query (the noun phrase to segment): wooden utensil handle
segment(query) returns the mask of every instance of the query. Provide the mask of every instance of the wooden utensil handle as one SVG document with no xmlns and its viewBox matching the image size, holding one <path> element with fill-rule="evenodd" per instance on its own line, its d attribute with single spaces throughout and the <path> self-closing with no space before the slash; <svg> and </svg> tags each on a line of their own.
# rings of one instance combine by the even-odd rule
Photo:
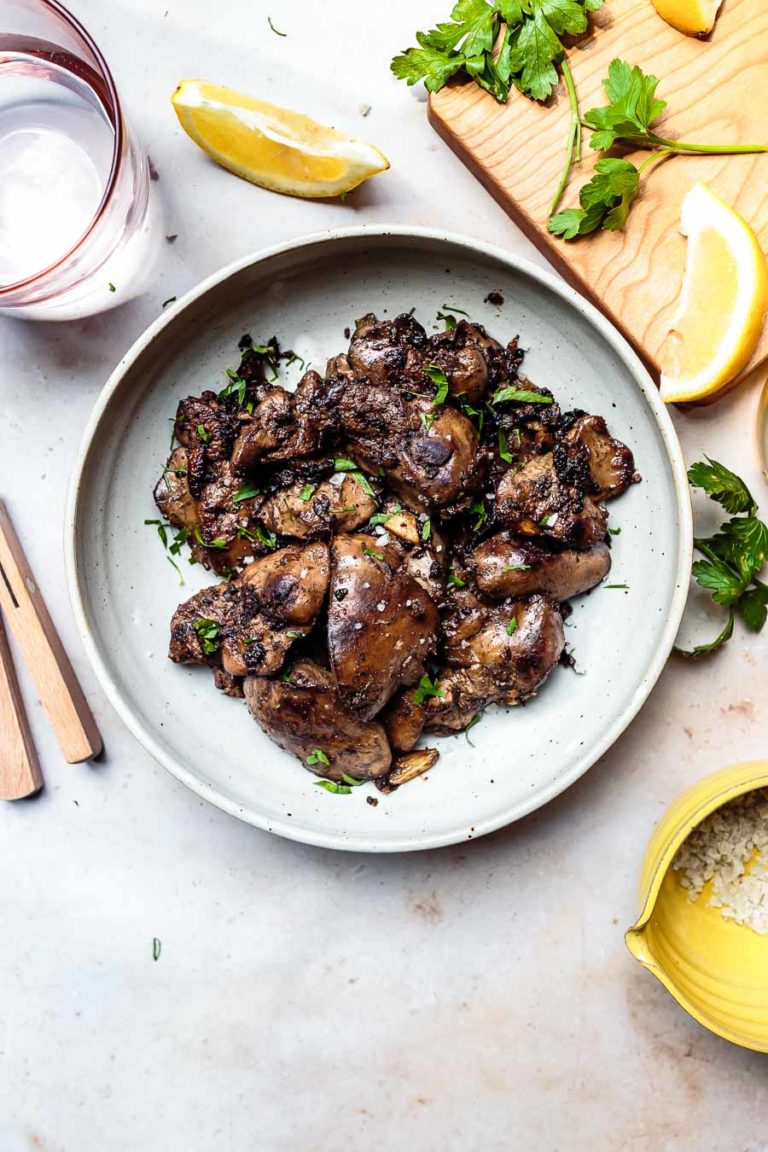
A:
<svg viewBox="0 0 768 1152">
<path fill-rule="evenodd" d="M 4 504 L 0 500 L 0 608 L 13 632 L 67 762 L 75 763 L 90 759 L 99 754 L 102 748 L 102 741 L 94 719 L 29 566 Z"/>
<path fill-rule="evenodd" d="M 26 713 L 3 624 L 0 617 L 0 800 L 16 800 L 32 795 L 43 787 L 43 780 Z"/>
</svg>

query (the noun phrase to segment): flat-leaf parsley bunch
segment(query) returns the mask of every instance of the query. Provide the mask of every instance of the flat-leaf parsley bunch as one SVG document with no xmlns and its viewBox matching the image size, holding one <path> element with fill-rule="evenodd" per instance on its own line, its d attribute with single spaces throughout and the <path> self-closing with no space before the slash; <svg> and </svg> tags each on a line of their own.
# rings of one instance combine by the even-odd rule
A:
<svg viewBox="0 0 768 1152">
<path fill-rule="evenodd" d="M 564 61 L 563 35 L 578 36 L 587 30 L 588 14 L 601 8 L 603 0 L 477 0 L 457 0 L 449 20 L 429 31 L 416 33 L 417 47 L 410 48 L 394 58 L 390 66 L 394 74 L 412 85 L 423 79 L 429 92 L 435 92 L 460 71 L 489 91 L 499 102 L 505 102 L 513 86 L 534 100 L 543 101 L 549 97 L 558 81 L 557 65 Z M 503 28 L 501 42 L 495 44 Z"/>
<path fill-rule="evenodd" d="M 697 646 L 691 651 L 677 650 L 684 656 L 699 657 L 714 651 L 732 637 L 737 613 L 748 630 L 761 632 L 768 616 L 768 586 L 758 578 L 768 557 L 768 526 L 759 518 L 757 505 L 743 480 L 717 461 L 707 458 L 689 468 L 688 476 L 690 484 L 705 491 L 710 498 L 720 504 L 731 516 L 712 537 L 694 539 L 694 546 L 704 559 L 693 562 L 692 573 L 698 584 L 710 593 L 714 602 L 725 607 L 728 613 L 725 625 L 719 635 L 711 642 Z"/>
<path fill-rule="evenodd" d="M 765 152 L 766 145 L 717 145 L 693 143 L 666 138 L 651 129 L 667 107 L 666 102 L 655 95 L 659 79 L 620 59 L 611 62 L 603 86 L 609 101 L 608 105 L 592 109 L 585 114 L 581 125 L 592 131 L 590 146 L 597 151 L 606 152 L 619 145 L 634 149 L 648 149 L 652 153 L 639 167 L 624 158 L 606 156 L 597 161 L 593 176 L 579 191 L 580 208 L 568 208 L 551 217 L 548 226 L 550 232 L 569 240 L 592 233 L 598 229 L 611 231 L 623 228 L 631 206 L 639 192 L 642 174 L 655 163 L 672 155 L 691 153 L 700 154 L 731 154 Z"/>
</svg>

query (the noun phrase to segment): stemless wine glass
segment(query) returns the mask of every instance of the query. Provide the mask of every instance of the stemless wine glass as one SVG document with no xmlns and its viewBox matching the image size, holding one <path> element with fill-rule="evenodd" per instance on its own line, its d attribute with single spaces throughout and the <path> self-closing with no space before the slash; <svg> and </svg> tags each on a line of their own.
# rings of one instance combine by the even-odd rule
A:
<svg viewBox="0 0 768 1152">
<path fill-rule="evenodd" d="M 0 313 L 32 319 L 63 320 L 98 313 L 140 293 L 146 286 L 162 232 L 161 210 L 151 186 L 148 162 L 126 123 L 112 76 L 101 54 L 82 26 L 57 0 L 2 0 L 0 7 Z"/>
</svg>

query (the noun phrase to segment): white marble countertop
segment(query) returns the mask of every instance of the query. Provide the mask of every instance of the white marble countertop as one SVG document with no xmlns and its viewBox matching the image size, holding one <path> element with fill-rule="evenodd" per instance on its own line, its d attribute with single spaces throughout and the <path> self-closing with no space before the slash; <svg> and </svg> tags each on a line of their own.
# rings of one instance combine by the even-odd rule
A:
<svg viewBox="0 0 768 1152">
<path fill-rule="evenodd" d="M 330 1152 L 568 1150 L 755 1152 L 766 1147 L 768 1068 L 765 1058 L 730 1046 L 693 1023 L 625 950 L 622 933 L 635 916 L 637 871 L 646 842 L 665 805 L 688 783 L 723 764 L 766 755 L 768 723 L 764 675 L 768 638 L 737 637 L 720 657 L 698 667 L 673 659 L 639 718 L 602 762 L 560 799 L 519 824 L 476 843 L 430 853 L 378 858 L 336 854 L 272 838 L 209 807 L 152 762 L 109 709 L 79 648 L 64 584 L 61 535 L 66 486 L 85 419 L 108 373 L 165 301 L 228 261 L 268 243 L 347 222 L 394 221 L 451 227 L 533 256 L 532 248 L 428 126 L 421 96 L 389 77 L 389 57 L 448 9 L 445 0 L 366 6 L 347 0 L 162 0 L 73 0 L 73 7 L 109 58 L 131 117 L 154 161 L 174 246 L 166 245 L 152 293 L 103 317 L 62 326 L 0 321 L 1 487 L 106 738 L 103 764 L 64 765 L 26 675 L 22 679 L 48 786 L 38 800 L 2 807 L 0 818 L 0 1150 L 62 1152 Z M 264 193 L 210 165 L 178 128 L 167 99 L 179 78 L 205 75 L 258 93 L 369 138 L 389 155 L 393 169 L 341 205 L 304 203 Z M 707 450 L 745 474 L 768 506 L 752 443 L 757 384 L 707 410 L 675 417 L 689 461 Z M 153 962 L 152 937 L 162 940 L 162 956 Z M 269 32 L 267 14 L 286 37 Z"/>
</svg>

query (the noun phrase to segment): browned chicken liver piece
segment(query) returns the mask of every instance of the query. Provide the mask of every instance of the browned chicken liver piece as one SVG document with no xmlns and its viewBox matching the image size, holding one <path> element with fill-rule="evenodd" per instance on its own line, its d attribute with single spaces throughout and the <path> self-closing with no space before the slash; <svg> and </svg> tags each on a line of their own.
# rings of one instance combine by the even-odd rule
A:
<svg viewBox="0 0 768 1152">
<path fill-rule="evenodd" d="M 374 535 L 383 542 L 396 541 L 402 548 L 401 568 L 422 586 L 437 604 L 440 600 L 445 586 L 445 578 L 448 556 L 448 542 L 436 522 L 435 518 L 430 518 L 428 526 L 425 519 L 408 510 L 392 511 L 384 523 L 374 529 Z M 391 510 L 393 502 L 388 500 L 381 511 L 385 514 Z"/>
<path fill-rule="evenodd" d="M 213 667 L 213 677 L 215 687 L 226 695 L 235 698 L 243 699 L 244 694 L 242 679 L 226 672 L 221 668 Z"/>
<path fill-rule="evenodd" d="M 238 591 L 233 585 L 223 583 L 202 589 L 177 607 L 171 620 L 169 658 L 176 663 L 187 663 L 217 666 L 221 664 L 220 636 L 221 632 Z M 206 645 L 195 625 L 209 620 L 214 626 L 211 637 Z"/>
<path fill-rule="evenodd" d="M 178 663 L 204 664 L 221 668 L 227 678 L 248 674 L 271 675 L 280 669 L 295 639 L 304 634 L 305 629 L 296 629 L 294 634 L 273 625 L 264 616 L 257 598 L 252 589 L 237 581 L 202 590 L 178 607 L 171 621 L 170 659 Z M 221 678 L 220 683 L 228 682 Z"/>
<path fill-rule="evenodd" d="M 567 600 L 588 590 L 600 582 L 609 572 L 611 564 L 611 551 L 603 541 L 586 550 L 567 549 L 560 551 L 548 551 L 532 541 L 518 540 L 508 532 L 502 532 L 486 540 L 468 556 L 467 563 L 481 592 L 490 597 L 500 599 L 512 596 L 524 596 L 537 592 L 543 593 L 558 601 Z"/>
<path fill-rule="evenodd" d="M 424 364 L 434 364 L 443 371 L 448 381 L 451 395 L 456 398 L 462 397 L 469 404 L 476 405 L 484 400 L 489 387 L 506 376 L 506 359 L 504 347 L 489 336 L 481 325 L 461 320 L 452 329 L 432 336 L 428 339 Z"/>
<path fill-rule="evenodd" d="M 586 449 L 588 467 L 593 486 L 592 493 L 599 500 L 612 499 L 622 494 L 635 479 L 635 466 L 633 454 L 627 446 L 610 435 L 603 416 L 583 415 L 577 419 L 564 437 L 565 443 L 582 445 Z"/>
<path fill-rule="evenodd" d="M 368 493 L 353 473 L 335 473 L 331 478 L 316 484 L 297 483 L 279 490 L 267 498 L 260 514 L 262 521 L 268 529 L 279 535 L 303 539 L 308 539 L 336 532 L 351 532 L 365 524 L 375 512 L 377 507 L 375 499 Z"/>
<path fill-rule="evenodd" d="M 366 720 L 379 712 L 399 686 L 415 683 L 424 672 L 426 659 L 435 649 L 440 617 L 432 599 L 417 582 L 399 569 L 400 551 L 391 545 L 383 545 L 371 534 L 336 536 L 331 543 L 332 570 L 328 614 L 328 640 L 331 665 L 345 705 Z"/>
<path fill-rule="evenodd" d="M 462 684 L 464 695 L 483 700 L 513 704 L 532 696 L 547 678 L 558 662 L 564 646 L 563 622 L 556 605 L 545 596 L 537 595 L 493 605 L 484 603 L 466 588 L 451 600 L 452 606 L 444 622 L 444 659 L 449 666 L 464 669 L 469 679 Z"/>
<path fill-rule="evenodd" d="M 428 698 L 424 705 L 424 732 L 435 734 L 450 734 L 463 731 L 485 707 L 488 701 L 476 695 L 476 685 L 471 672 L 460 669 L 447 668 L 441 673 L 437 681 L 437 688 L 440 695 Z"/>
<path fill-rule="evenodd" d="M 282 748 L 294 754 L 315 774 L 340 782 L 343 773 L 358 779 L 371 779 L 385 775 L 391 766 L 392 755 L 383 726 L 375 721 L 366 721 L 346 711 L 330 672 L 307 660 L 295 662 L 289 672 L 289 680 L 270 680 L 254 677 L 247 678 L 244 687 L 246 700 L 252 714 L 267 734 Z M 328 766 L 319 760 L 308 765 L 308 760 L 318 748 L 330 760 Z"/>
<path fill-rule="evenodd" d="M 271 675 L 280 670 L 293 643 L 307 635 L 319 616 L 325 600 L 329 579 L 329 558 L 326 544 L 289 545 L 279 552 L 261 558 L 248 565 L 239 579 L 204 589 L 179 606 L 172 620 L 170 658 L 176 662 L 220 665 L 228 676 Z M 211 621 L 216 627 L 207 644 L 198 629 L 201 621 Z"/>
<path fill-rule="evenodd" d="M 188 449 L 188 480 L 193 496 L 198 497 L 206 477 L 206 468 L 211 462 L 227 460 L 230 456 L 238 427 L 238 416 L 232 406 L 220 400 L 216 393 L 205 390 L 200 397 L 191 396 L 181 400 L 177 409 L 174 430 L 179 443 Z"/>
<path fill-rule="evenodd" d="M 244 417 L 232 453 L 232 463 L 237 473 L 252 474 L 259 463 L 290 460 L 306 457 L 318 452 L 323 448 L 333 424 L 333 413 L 325 402 L 326 390 L 325 382 L 317 372 L 310 370 L 302 378 L 293 394 L 277 385 L 262 390 L 263 397 L 250 417 Z"/>
<path fill-rule="evenodd" d="M 391 699 L 380 715 L 380 719 L 383 724 L 393 751 L 398 752 L 409 752 L 415 747 L 422 733 L 426 718 L 425 705 L 414 703 L 415 689 L 411 687 L 400 691 Z"/>
<path fill-rule="evenodd" d="M 562 482 L 557 473 L 551 452 L 531 458 L 519 468 L 510 468 L 502 477 L 496 490 L 496 520 L 504 527 L 520 535 L 546 538 L 562 546 L 586 549 L 604 539 L 607 527 L 607 510 L 584 495 L 576 486 Z"/>
<path fill-rule="evenodd" d="M 369 313 L 356 322 L 356 326 L 350 344 L 347 358 L 350 368 L 366 375 L 374 384 L 386 386 L 398 385 L 406 378 L 410 378 L 419 372 L 427 342 L 425 330 L 412 316 L 403 313 L 390 321 L 379 321 L 374 314 Z"/>
<path fill-rule="evenodd" d="M 203 487 L 197 506 L 198 528 L 191 543 L 193 556 L 206 567 L 223 574 L 239 567 L 248 559 L 268 552 L 269 548 L 259 539 L 254 530 L 259 525 L 260 511 L 264 499 L 260 494 L 242 500 L 244 488 L 242 479 L 235 474 L 229 460 L 210 465 L 207 483 Z"/>
<path fill-rule="evenodd" d="M 368 472 L 375 474 L 382 470 L 386 480 L 404 501 L 415 508 L 435 509 L 469 503 L 483 478 L 477 431 L 469 420 L 454 408 L 446 405 L 434 407 L 429 399 L 406 400 L 403 395 L 386 387 L 374 385 L 363 377 L 340 374 L 330 380 L 325 402 L 336 414 L 347 442 L 349 455 Z"/>
<path fill-rule="evenodd" d="M 171 453 L 161 476 L 156 485 L 153 493 L 156 505 L 166 520 L 175 526 L 186 528 L 191 534 L 198 525 L 197 503 L 189 488 L 188 479 L 188 459 L 187 448 L 177 447 Z"/>
</svg>

